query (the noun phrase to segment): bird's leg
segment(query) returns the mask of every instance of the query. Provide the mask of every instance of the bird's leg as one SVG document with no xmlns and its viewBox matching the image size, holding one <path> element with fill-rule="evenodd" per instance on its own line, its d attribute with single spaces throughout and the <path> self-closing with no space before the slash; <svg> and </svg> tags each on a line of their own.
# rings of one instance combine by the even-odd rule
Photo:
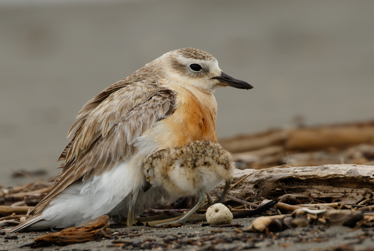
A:
<svg viewBox="0 0 374 251">
<path fill-rule="evenodd" d="M 160 227 L 172 224 L 182 224 L 186 223 L 186 222 L 191 215 L 193 214 L 200 208 L 207 198 L 207 196 L 204 192 L 200 190 L 199 193 L 199 199 L 196 205 L 185 215 L 181 218 L 175 221 L 167 223 L 164 223 L 156 225 L 156 227 Z"/>
<path fill-rule="evenodd" d="M 225 186 L 223 191 L 221 195 L 216 202 L 217 203 L 222 203 L 224 202 L 225 196 L 230 186 L 231 182 L 231 180 L 226 180 L 225 182 Z"/>
<path fill-rule="evenodd" d="M 231 182 L 231 180 L 226 180 L 225 182 L 225 186 L 223 191 L 221 195 L 215 203 L 212 198 L 208 193 L 206 194 L 208 199 L 208 205 L 211 205 L 217 203 L 223 203 L 224 201 L 225 196 L 230 186 Z"/>
<path fill-rule="evenodd" d="M 138 193 L 132 193 L 130 196 L 130 201 L 128 209 L 127 222 L 127 226 L 131 226 L 133 225 L 135 216 L 134 215 L 135 205 Z"/>
<path fill-rule="evenodd" d="M 208 201 L 208 205 L 214 204 L 214 202 L 212 198 L 209 193 L 206 193 Z"/>
</svg>

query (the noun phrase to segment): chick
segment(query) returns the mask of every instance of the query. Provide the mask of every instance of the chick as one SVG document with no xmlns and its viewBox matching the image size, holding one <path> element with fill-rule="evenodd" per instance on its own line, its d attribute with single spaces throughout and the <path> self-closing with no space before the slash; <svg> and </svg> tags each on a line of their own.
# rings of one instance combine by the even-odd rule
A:
<svg viewBox="0 0 374 251">
<path fill-rule="evenodd" d="M 196 141 L 181 147 L 172 148 L 161 150 L 149 156 L 145 161 L 143 167 L 143 171 L 146 178 L 147 182 L 153 189 L 160 188 L 164 191 L 163 197 L 167 197 L 172 201 L 184 196 L 188 196 L 199 195 L 199 201 L 187 214 L 178 220 L 171 223 L 185 223 L 190 216 L 198 210 L 205 201 L 207 197 L 206 193 L 211 190 L 222 181 L 226 180 L 226 190 L 232 179 L 234 166 L 231 154 L 225 150 L 217 143 L 206 141 Z"/>
</svg>

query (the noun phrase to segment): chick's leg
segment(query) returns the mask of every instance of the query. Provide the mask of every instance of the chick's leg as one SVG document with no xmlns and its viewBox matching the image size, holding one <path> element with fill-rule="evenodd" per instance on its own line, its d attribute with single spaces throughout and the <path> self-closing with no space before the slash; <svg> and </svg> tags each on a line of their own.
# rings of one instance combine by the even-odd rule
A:
<svg viewBox="0 0 374 251">
<path fill-rule="evenodd" d="M 206 200 L 207 199 L 207 195 L 202 191 L 200 189 L 199 194 L 199 199 L 196 205 L 185 215 L 181 218 L 175 221 L 170 222 L 166 223 L 164 223 L 156 225 L 156 227 L 160 227 L 172 224 L 182 224 L 186 223 L 186 222 L 190 216 L 196 212 L 203 204 Z"/>
<path fill-rule="evenodd" d="M 127 226 L 131 226 L 133 225 L 135 216 L 134 215 L 135 205 L 138 193 L 132 193 L 130 196 L 130 201 L 128 210 L 127 221 Z"/>
<path fill-rule="evenodd" d="M 209 193 L 206 193 L 208 201 L 208 205 L 211 205 L 215 203 Z"/>
<path fill-rule="evenodd" d="M 225 186 L 223 191 L 221 195 L 216 202 L 217 203 L 223 203 L 225 198 L 225 196 L 227 192 L 230 187 L 231 183 L 231 180 L 226 180 L 225 182 Z"/>
</svg>

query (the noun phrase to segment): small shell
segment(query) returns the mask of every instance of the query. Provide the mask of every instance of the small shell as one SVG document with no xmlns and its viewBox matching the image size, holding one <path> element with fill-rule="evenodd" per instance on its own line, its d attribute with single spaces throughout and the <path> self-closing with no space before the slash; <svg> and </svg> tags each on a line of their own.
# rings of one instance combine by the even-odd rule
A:
<svg viewBox="0 0 374 251">
<path fill-rule="evenodd" d="M 233 216 L 229 209 L 224 205 L 221 203 L 216 203 L 208 208 L 206 213 L 206 217 L 207 221 L 210 225 L 229 224 L 232 222 Z"/>
</svg>

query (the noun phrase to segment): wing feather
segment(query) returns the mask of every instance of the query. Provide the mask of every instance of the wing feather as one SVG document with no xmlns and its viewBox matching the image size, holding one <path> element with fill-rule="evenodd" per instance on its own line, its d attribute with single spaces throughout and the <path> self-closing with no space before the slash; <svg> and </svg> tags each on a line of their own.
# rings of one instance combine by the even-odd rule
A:
<svg viewBox="0 0 374 251">
<path fill-rule="evenodd" d="M 94 175 L 98 175 L 105 171 L 113 167 L 116 162 L 124 160 L 133 154 L 136 150 L 134 143 L 143 133 L 153 127 L 157 121 L 161 120 L 169 116 L 174 112 L 176 99 L 176 95 L 172 90 L 160 87 L 156 84 L 139 82 L 122 86 L 122 88 L 108 88 L 87 103 L 78 114 L 77 120 L 69 130 L 70 135 L 74 129 L 75 132 L 71 140 L 62 153 L 59 159 L 64 161 L 63 166 L 63 171 L 51 191 L 35 208 L 33 212 L 35 214 L 39 213 L 48 205 L 52 198 L 57 195 L 72 183 L 80 179 L 86 180 Z M 109 93 L 108 89 L 114 92 Z"/>
</svg>

